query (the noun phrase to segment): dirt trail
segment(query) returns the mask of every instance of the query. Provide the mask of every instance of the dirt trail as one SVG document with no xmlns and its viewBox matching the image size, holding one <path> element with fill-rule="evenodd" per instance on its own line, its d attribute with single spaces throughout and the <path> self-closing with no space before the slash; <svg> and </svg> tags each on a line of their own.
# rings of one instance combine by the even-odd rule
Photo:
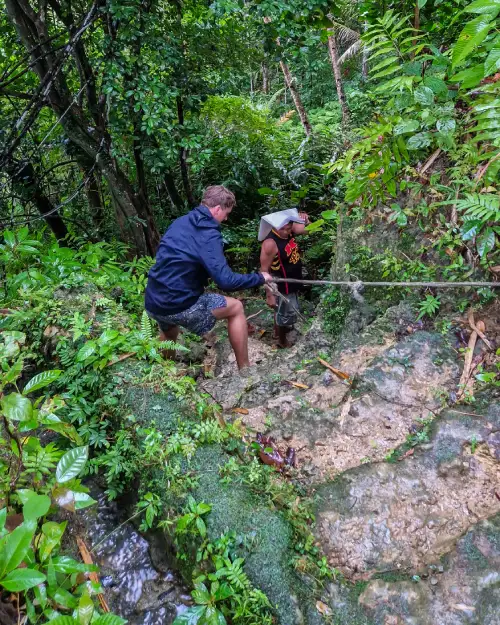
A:
<svg viewBox="0 0 500 625">
<path fill-rule="evenodd" d="M 343 588 L 332 584 L 324 598 L 336 614 L 343 614 L 342 624 L 368 623 L 400 625 L 481 623 L 491 625 L 500 623 L 500 538 L 497 531 L 500 520 L 500 409 L 498 398 L 489 398 L 470 407 L 445 408 L 458 386 L 463 362 L 451 336 L 416 328 L 412 312 L 402 303 L 357 334 L 342 337 L 335 343 L 321 332 L 318 319 L 290 351 L 276 351 L 261 337 L 263 328 L 269 335 L 269 317 L 266 312 L 252 320 L 257 329 L 250 341 L 251 359 L 256 363 L 248 377 L 238 377 L 228 343 L 221 338 L 210 356 L 214 377 L 203 382 L 202 387 L 224 406 L 228 417 L 237 415 L 252 430 L 272 435 L 283 446 L 295 446 L 299 463 L 296 478 L 315 496 L 317 508 L 316 535 L 331 564 L 352 580 L 363 580 L 362 592 L 346 599 Z M 338 378 L 316 359 L 320 355 L 351 378 L 352 384 Z M 466 549 L 472 543 L 484 562 L 481 568 Z M 500 321 L 489 323 L 490 335 L 500 335 Z M 396 579 L 379 579 L 390 572 Z M 465 415 L 455 410 L 477 414 Z"/>
</svg>

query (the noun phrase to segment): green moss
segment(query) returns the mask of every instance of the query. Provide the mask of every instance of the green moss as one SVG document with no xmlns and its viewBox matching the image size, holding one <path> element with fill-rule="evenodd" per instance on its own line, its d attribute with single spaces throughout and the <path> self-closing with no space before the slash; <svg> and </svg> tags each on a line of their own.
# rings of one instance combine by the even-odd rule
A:
<svg viewBox="0 0 500 625">
<path fill-rule="evenodd" d="M 188 418 L 185 406 L 171 394 L 157 394 L 147 387 L 139 386 L 131 386 L 126 389 L 124 396 L 124 403 L 131 411 L 142 426 L 149 427 L 154 427 L 164 434 L 169 435 L 173 433 L 177 428 L 178 420 Z"/>
<path fill-rule="evenodd" d="M 219 478 L 219 468 L 228 461 L 229 457 L 217 444 L 197 449 L 193 464 L 199 475 L 199 485 L 193 494 L 196 500 L 210 502 L 213 508 L 207 519 L 207 527 L 210 538 L 214 539 L 228 531 L 233 531 L 240 536 L 253 536 L 251 547 L 245 555 L 245 570 L 254 585 L 264 591 L 276 609 L 281 625 L 293 625 L 297 620 L 295 602 L 303 612 L 309 613 L 307 624 L 312 625 L 322 623 L 320 617 L 306 607 L 313 600 L 303 582 L 295 573 L 291 565 L 293 553 L 291 542 L 292 533 L 289 525 L 279 512 L 262 505 L 258 498 L 246 486 L 239 484 L 222 485 Z"/>
</svg>

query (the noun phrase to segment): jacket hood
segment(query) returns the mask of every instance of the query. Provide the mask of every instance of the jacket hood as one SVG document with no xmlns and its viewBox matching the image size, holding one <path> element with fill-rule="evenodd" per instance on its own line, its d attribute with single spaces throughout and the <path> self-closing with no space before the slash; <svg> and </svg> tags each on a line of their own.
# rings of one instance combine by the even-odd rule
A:
<svg viewBox="0 0 500 625">
<path fill-rule="evenodd" d="M 200 205 L 192 210 L 189 214 L 189 218 L 191 223 L 195 226 L 199 228 L 214 229 L 220 229 L 220 224 L 214 219 L 209 210 L 206 206 Z"/>
</svg>

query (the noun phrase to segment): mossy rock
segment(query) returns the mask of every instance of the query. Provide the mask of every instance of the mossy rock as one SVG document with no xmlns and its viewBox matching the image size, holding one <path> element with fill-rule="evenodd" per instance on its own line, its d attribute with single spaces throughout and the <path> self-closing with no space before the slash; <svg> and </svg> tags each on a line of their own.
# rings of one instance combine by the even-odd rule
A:
<svg viewBox="0 0 500 625">
<path fill-rule="evenodd" d="M 233 531 L 240 536 L 252 537 L 251 546 L 245 556 L 245 570 L 253 584 L 265 592 L 276 611 L 281 625 L 319 625 L 322 620 L 315 608 L 312 592 L 293 570 L 291 563 L 293 553 L 291 528 L 279 511 L 271 509 L 259 501 L 258 497 L 242 484 L 222 484 L 219 477 L 219 469 L 229 460 L 229 456 L 217 444 L 198 448 L 193 462 L 199 476 L 199 484 L 194 493 L 195 500 L 209 502 L 212 506 L 212 510 L 207 519 L 208 534 L 212 540 L 229 531 Z"/>
</svg>

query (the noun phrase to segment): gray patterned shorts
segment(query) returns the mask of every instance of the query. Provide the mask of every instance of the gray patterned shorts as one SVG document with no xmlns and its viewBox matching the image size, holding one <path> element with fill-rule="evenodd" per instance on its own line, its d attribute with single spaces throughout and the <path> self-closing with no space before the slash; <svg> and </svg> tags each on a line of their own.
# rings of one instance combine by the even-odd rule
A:
<svg viewBox="0 0 500 625">
<path fill-rule="evenodd" d="M 201 336 L 209 332 L 214 326 L 217 321 L 211 311 L 217 308 L 225 308 L 227 305 L 226 298 L 219 294 L 205 293 L 189 308 L 184 311 L 170 315 L 162 315 L 154 314 L 146 310 L 149 317 L 157 321 L 161 330 L 165 332 L 175 326 L 181 326 L 193 333 Z"/>
</svg>

